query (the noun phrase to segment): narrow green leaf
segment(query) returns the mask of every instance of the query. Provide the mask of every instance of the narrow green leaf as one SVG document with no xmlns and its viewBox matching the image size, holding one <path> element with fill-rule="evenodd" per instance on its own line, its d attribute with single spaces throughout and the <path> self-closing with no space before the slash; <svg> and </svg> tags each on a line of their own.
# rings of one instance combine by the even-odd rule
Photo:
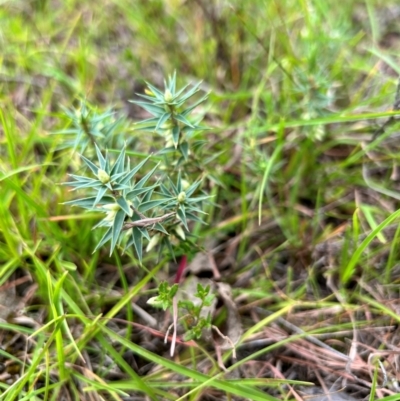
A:
<svg viewBox="0 0 400 401">
<path fill-rule="evenodd" d="M 120 209 L 116 214 L 113 224 L 112 229 L 112 235 L 110 253 L 110 257 L 118 241 L 119 236 L 122 230 L 122 229 L 126 214 L 124 210 Z"/>
<path fill-rule="evenodd" d="M 163 148 L 158 151 L 157 154 L 158 155 L 164 155 L 175 152 L 176 149 L 175 146 L 171 146 L 169 147 Z"/>
<path fill-rule="evenodd" d="M 81 182 L 96 182 L 97 180 L 85 176 L 81 176 L 72 174 L 69 174 L 68 176 L 75 179 L 76 181 Z M 62 185 L 69 185 L 75 183 L 73 182 L 67 182 L 65 183 L 60 184 Z M 97 175 L 97 171 L 96 169 L 96 173 Z"/>
<path fill-rule="evenodd" d="M 133 227 L 132 232 L 133 243 L 140 262 L 142 262 L 142 234 L 141 230 L 137 227 Z"/>
<path fill-rule="evenodd" d="M 84 162 L 90 169 L 93 173 L 96 177 L 98 172 L 98 167 L 88 159 L 85 156 L 81 155 L 80 156 L 80 157 Z"/>
<path fill-rule="evenodd" d="M 186 117 L 181 114 L 177 114 L 173 117 L 175 117 L 175 119 L 192 128 L 194 128 L 194 127 L 190 121 L 185 118 Z"/>
<path fill-rule="evenodd" d="M 63 284 L 68 274 L 68 271 L 65 271 L 61 277 L 56 283 L 54 287 L 53 297 L 53 301 L 55 305 L 58 305 L 60 301 L 60 297 Z"/>
<path fill-rule="evenodd" d="M 164 99 L 164 93 L 162 92 L 157 88 L 148 82 L 146 80 L 146 83 L 147 87 L 151 90 L 158 100 L 160 100 Z"/>
<path fill-rule="evenodd" d="M 210 199 L 210 198 L 214 196 L 207 195 L 203 195 L 205 196 L 201 196 L 192 198 L 186 198 L 186 203 L 193 203 L 200 202 L 204 200 Z"/>
<path fill-rule="evenodd" d="M 144 196 L 142 199 L 141 203 L 150 201 L 152 197 L 153 192 L 154 192 L 153 190 L 149 190 Z"/>
<path fill-rule="evenodd" d="M 171 117 L 171 113 L 169 112 L 165 112 L 159 119 L 158 121 L 155 129 L 157 130 Z"/>
<path fill-rule="evenodd" d="M 151 155 L 149 155 L 149 156 L 132 169 L 124 178 L 124 179 L 119 182 L 122 184 L 127 184 L 137 172 L 143 165 L 147 162 Z"/>
<path fill-rule="evenodd" d="M 74 379 L 82 384 L 85 383 L 85 392 L 93 392 L 100 393 L 102 392 L 109 393 L 111 399 L 118 401 L 125 398 L 129 397 L 129 394 L 118 389 L 115 389 L 115 386 L 108 384 L 104 381 L 98 381 L 87 375 L 81 374 L 74 370 L 73 375 Z"/>
<path fill-rule="evenodd" d="M 172 245 L 170 241 L 169 237 L 164 237 L 162 242 L 168 249 L 170 254 L 173 258 L 175 261 L 175 256 Z"/>
<path fill-rule="evenodd" d="M 187 141 L 184 141 L 179 144 L 178 148 L 183 157 L 184 157 L 185 161 L 189 160 L 188 159 L 189 150 L 189 146 Z"/>
<path fill-rule="evenodd" d="M 361 257 L 362 253 L 371 242 L 378 234 L 382 232 L 385 227 L 389 225 L 393 221 L 400 216 L 400 210 L 393 213 L 375 228 L 363 241 L 357 249 L 353 254 L 341 277 L 343 283 L 347 283 L 354 273 L 355 267 Z"/>
<path fill-rule="evenodd" d="M 127 200 L 131 200 L 135 197 L 143 193 L 147 193 L 151 191 L 155 188 L 158 187 L 158 184 L 156 184 L 150 187 L 136 188 L 136 185 L 133 190 L 128 192 L 125 197 Z"/>
<path fill-rule="evenodd" d="M 106 220 L 106 218 L 103 218 L 103 220 L 99 221 L 99 223 L 94 226 L 93 226 L 92 230 L 94 230 L 100 227 L 110 227 L 110 221 Z"/>
<path fill-rule="evenodd" d="M 151 238 L 148 232 L 145 228 L 139 227 L 138 228 L 141 232 L 143 237 L 150 241 Z"/>
<path fill-rule="evenodd" d="M 199 105 L 208 99 L 208 94 L 206 94 L 200 99 L 181 112 L 182 115 L 186 117 L 189 113 Z"/>
<path fill-rule="evenodd" d="M 192 85 L 190 82 L 189 83 L 185 85 L 176 93 L 175 92 L 175 97 L 178 98 L 179 98 L 180 94 L 181 96 L 182 94 L 188 87 Z"/>
<path fill-rule="evenodd" d="M 107 161 L 103 156 L 97 144 L 95 144 L 95 147 L 98 159 L 100 164 L 100 168 L 106 171 Z M 97 175 L 97 170 L 95 174 Z"/>
<path fill-rule="evenodd" d="M 162 193 L 167 196 L 171 196 L 172 195 L 165 186 L 164 184 L 161 184 L 160 187 Z"/>
<path fill-rule="evenodd" d="M 158 167 L 160 163 L 156 163 L 158 164 L 149 172 L 137 183 L 135 184 L 134 189 L 141 188 L 144 186 L 144 185 L 148 180 L 154 173 Z M 157 186 L 156 184 L 155 186 Z"/>
<path fill-rule="evenodd" d="M 95 252 L 102 246 L 111 239 L 113 231 L 111 226 L 110 226 L 104 235 L 95 248 L 93 252 L 93 253 Z"/>
<path fill-rule="evenodd" d="M 139 211 L 144 213 L 145 212 L 148 210 L 163 204 L 169 201 L 171 199 L 167 199 L 163 198 L 165 199 L 152 200 L 145 202 L 141 203 L 138 209 Z"/>
<path fill-rule="evenodd" d="M 121 196 L 122 197 L 117 198 L 116 200 L 118 204 L 127 215 L 131 217 L 133 212 L 133 211 L 128 203 L 125 198 Z"/>
<path fill-rule="evenodd" d="M 178 146 L 179 142 L 180 133 L 180 129 L 178 125 L 177 125 L 173 127 L 172 132 L 172 137 L 175 148 Z"/>
<path fill-rule="evenodd" d="M 96 205 L 100 202 L 107 191 L 107 187 L 102 186 L 98 191 L 98 193 L 95 200 L 94 201 L 92 206 L 94 209 Z"/>
<path fill-rule="evenodd" d="M 181 204 L 178 209 L 177 212 L 177 214 L 184 225 L 186 229 L 187 230 L 189 231 L 187 224 L 186 216 L 185 211 L 185 209 L 183 205 Z"/>
<path fill-rule="evenodd" d="M 154 229 L 159 231 L 167 235 L 169 235 L 169 234 L 165 229 L 160 223 L 156 223 L 154 227 Z"/>
<path fill-rule="evenodd" d="M 136 95 L 140 97 L 150 101 L 151 103 L 155 103 L 154 102 L 157 98 L 153 96 L 151 96 L 144 94 L 136 93 Z"/>
<path fill-rule="evenodd" d="M 169 89 L 172 94 L 175 95 L 176 87 L 176 69 L 171 77 L 170 75 L 169 78 Z"/>
<path fill-rule="evenodd" d="M 79 182 L 70 181 L 64 184 L 67 185 L 70 187 L 71 187 L 75 188 L 70 190 L 72 191 L 76 191 L 77 189 L 84 188 L 99 188 L 103 186 L 100 181 L 94 180 L 90 180 L 85 181 L 77 181 Z"/>
<path fill-rule="evenodd" d="M 114 176 L 112 175 L 117 174 L 123 173 L 125 164 L 125 146 L 120 153 L 112 168 L 110 172 L 110 176 Z"/>
<path fill-rule="evenodd" d="M 204 224 L 205 222 L 196 215 L 188 211 L 185 211 L 185 212 L 187 219 L 191 219 L 190 220 L 198 222 Z"/>
<path fill-rule="evenodd" d="M 182 186 L 181 171 L 178 172 L 177 182 L 176 186 L 178 194 L 180 194 L 182 191 Z"/>
<path fill-rule="evenodd" d="M 93 207 L 93 203 L 96 199 L 96 197 L 92 196 L 94 197 L 83 198 L 65 202 L 61 204 L 68 205 L 77 206 L 88 209 L 92 209 Z M 105 195 L 101 200 L 96 203 L 100 205 L 115 203 L 113 202 L 115 202 L 113 197 Z"/>
<path fill-rule="evenodd" d="M 225 151 L 220 151 L 222 152 L 217 152 L 215 153 L 211 156 L 207 158 L 206 158 L 202 161 L 203 165 L 209 164 L 211 162 L 215 160 L 221 155 L 225 153 Z M 198 141 L 199 145 L 200 145 L 199 147 L 200 149 L 201 143 L 201 142 L 205 143 L 203 141 Z"/>
<path fill-rule="evenodd" d="M 199 88 L 202 83 L 202 81 L 201 81 L 196 84 L 184 95 L 178 100 L 182 103 L 189 99 L 191 97 L 197 92 L 199 91 Z"/>
<path fill-rule="evenodd" d="M 202 180 L 198 180 L 200 181 L 195 182 L 185 191 L 187 195 L 187 197 L 190 197 L 192 195 L 202 182 Z"/>
<path fill-rule="evenodd" d="M 172 191 L 170 191 L 173 195 L 177 196 L 179 193 L 175 185 L 172 180 L 168 177 L 167 176 L 168 180 L 168 181 L 172 189 Z"/>
<path fill-rule="evenodd" d="M 147 396 L 148 396 L 154 401 L 159 401 L 153 390 L 151 386 L 147 385 L 145 381 L 135 372 L 131 366 L 113 346 L 100 332 L 97 337 L 102 347 L 107 350 L 107 354 L 111 355 L 112 357 L 122 369 L 123 372 L 127 373 L 138 388 L 141 391 Z"/>
<path fill-rule="evenodd" d="M 110 190 L 119 191 L 128 190 L 132 187 L 130 185 L 120 184 L 116 184 L 114 183 L 112 187 L 111 186 Z M 107 185 L 109 185 L 108 183 Z"/>
<path fill-rule="evenodd" d="M 155 128 L 157 121 L 158 123 L 159 118 L 157 117 L 153 117 L 149 118 L 135 123 L 135 126 L 139 127 L 137 128 L 139 129 L 144 129 L 143 125 L 145 126 L 151 123 L 154 123 L 151 125 Z"/>
<path fill-rule="evenodd" d="M 134 238 L 132 232 L 132 228 L 131 231 L 125 246 L 124 249 L 123 253 L 125 253 L 127 249 L 129 249 L 134 243 Z"/>
<path fill-rule="evenodd" d="M 194 212 L 195 212 L 203 214 L 208 214 L 201 209 L 196 207 L 195 206 L 190 204 L 191 205 L 185 205 L 186 209 L 191 211 Z"/>
<path fill-rule="evenodd" d="M 161 117 L 165 112 L 164 108 L 160 106 L 152 104 L 147 102 L 137 101 L 130 101 L 133 103 L 141 107 L 153 115 L 157 117 Z"/>
<path fill-rule="evenodd" d="M 94 181 L 92 182 L 80 183 L 76 183 L 73 185 L 71 186 L 76 187 L 72 190 L 74 191 L 78 189 L 89 188 L 96 190 L 97 190 L 104 186 L 98 181 Z"/>
</svg>

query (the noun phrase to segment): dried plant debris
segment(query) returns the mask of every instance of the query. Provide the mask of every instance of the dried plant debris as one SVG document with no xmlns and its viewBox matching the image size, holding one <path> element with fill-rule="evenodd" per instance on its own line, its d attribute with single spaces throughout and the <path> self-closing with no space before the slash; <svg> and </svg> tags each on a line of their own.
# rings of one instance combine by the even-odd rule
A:
<svg viewBox="0 0 400 401">
<path fill-rule="evenodd" d="M 304 401 L 357 401 L 357 399 L 347 394 L 341 390 L 336 391 L 334 390 L 329 390 L 329 392 L 324 392 L 324 389 L 319 387 L 313 387 L 309 388 L 305 387 L 298 392 L 303 396 Z"/>
<path fill-rule="evenodd" d="M 13 313 L 18 303 L 18 302 L 15 291 L 15 287 L 11 286 L 3 285 L 0 289 L 0 319 L 7 319 L 10 314 Z"/>
</svg>

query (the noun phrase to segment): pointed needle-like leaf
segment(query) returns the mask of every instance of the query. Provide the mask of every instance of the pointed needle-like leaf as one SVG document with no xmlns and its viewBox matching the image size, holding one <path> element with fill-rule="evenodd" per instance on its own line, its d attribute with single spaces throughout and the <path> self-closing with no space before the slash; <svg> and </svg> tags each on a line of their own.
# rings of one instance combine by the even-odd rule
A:
<svg viewBox="0 0 400 401">
<path fill-rule="evenodd" d="M 104 170 L 106 170 L 107 161 L 106 160 L 102 154 L 96 143 L 95 146 L 95 147 L 98 159 L 100 164 L 100 168 Z M 97 171 L 96 174 L 97 176 Z"/>
<path fill-rule="evenodd" d="M 170 112 L 166 112 L 160 117 L 156 126 L 155 130 L 157 130 L 171 117 L 171 113 Z"/>
<path fill-rule="evenodd" d="M 118 241 L 119 236 L 122 230 L 123 225 L 126 214 L 124 210 L 122 209 L 121 209 L 116 213 L 112 228 L 112 236 L 111 240 L 110 257 Z"/>
<path fill-rule="evenodd" d="M 202 80 L 195 85 L 187 92 L 180 98 L 180 102 L 184 102 L 185 101 L 191 97 L 197 92 L 199 91 L 199 88 L 202 83 Z"/>
<path fill-rule="evenodd" d="M 137 227 L 133 227 L 132 232 L 133 243 L 140 262 L 142 262 L 142 234 L 141 230 Z"/>
<path fill-rule="evenodd" d="M 120 182 L 120 184 L 127 184 L 140 168 L 147 162 L 151 155 L 149 155 L 149 156 L 132 169 Z"/>
<path fill-rule="evenodd" d="M 84 156 L 82 155 L 80 155 L 81 158 L 85 163 L 97 177 L 98 169 L 99 169 L 98 166 L 97 166 Z"/>
<path fill-rule="evenodd" d="M 133 211 L 130 207 L 128 203 L 124 197 L 120 197 L 116 199 L 116 200 L 118 204 L 127 215 L 131 217 L 133 213 Z"/>
<path fill-rule="evenodd" d="M 189 146 L 187 142 L 185 141 L 180 144 L 179 145 L 179 149 L 185 160 L 185 162 L 188 158 L 189 152 Z"/>
<path fill-rule="evenodd" d="M 185 211 L 185 209 L 183 205 L 180 205 L 178 211 L 177 209 L 177 214 L 184 225 L 187 231 L 189 231 L 187 224 L 186 216 Z"/>
<path fill-rule="evenodd" d="M 165 112 L 164 108 L 160 106 L 148 102 L 138 101 L 129 101 L 141 107 L 153 115 L 158 117 L 162 116 Z"/>
<path fill-rule="evenodd" d="M 178 146 L 179 142 L 180 129 L 178 125 L 177 125 L 173 127 L 172 132 L 172 137 L 175 148 Z"/>
<path fill-rule="evenodd" d="M 121 173 L 124 171 L 125 161 L 125 146 L 121 151 L 111 170 L 110 175 L 110 176 Z"/>
<path fill-rule="evenodd" d="M 202 182 L 202 180 L 200 180 L 194 183 L 185 191 L 188 198 L 189 197 L 192 195 Z"/>
<path fill-rule="evenodd" d="M 194 128 L 194 127 L 190 121 L 185 118 L 182 114 L 176 114 L 175 117 L 175 119 L 192 128 Z"/>
<path fill-rule="evenodd" d="M 108 188 L 106 187 L 101 187 L 98 191 L 96 198 L 93 203 L 93 208 L 100 202 L 106 192 Z"/>
<path fill-rule="evenodd" d="M 204 102 L 208 98 L 208 94 L 206 94 L 200 99 L 193 104 L 192 104 L 187 108 L 183 111 L 180 113 L 184 116 L 186 116 L 194 109 L 200 104 Z"/>
<path fill-rule="evenodd" d="M 158 186 L 158 184 L 156 184 L 150 187 L 136 188 L 136 185 L 135 188 L 133 190 L 128 192 L 125 197 L 128 200 L 132 200 L 137 196 L 141 194 L 152 190 Z"/>
<path fill-rule="evenodd" d="M 175 94 L 176 88 L 176 70 L 175 70 L 172 76 L 169 77 L 169 89 L 172 94 Z"/>
<path fill-rule="evenodd" d="M 102 246 L 107 242 L 109 241 L 112 236 L 112 227 L 109 227 L 105 234 L 104 234 L 102 238 L 97 245 L 94 250 L 93 253 L 95 252 Z"/>
<path fill-rule="evenodd" d="M 157 88 L 148 82 L 146 80 L 146 84 L 151 91 L 156 97 L 156 98 L 160 100 L 164 98 L 164 93 L 162 92 Z"/>
<path fill-rule="evenodd" d="M 158 164 L 148 173 L 136 184 L 135 183 L 134 189 L 142 188 L 148 180 L 154 173 L 155 171 L 158 167 L 160 163 L 156 163 Z"/>
<path fill-rule="evenodd" d="M 171 199 L 160 199 L 156 200 L 153 200 L 146 202 L 141 203 L 138 209 L 139 211 L 143 213 L 147 211 L 148 210 L 161 205 L 169 201 Z"/>
<path fill-rule="evenodd" d="M 87 209 L 92 209 L 93 207 L 93 202 L 95 201 L 96 197 L 92 196 L 94 197 L 83 198 L 65 202 L 62 204 L 66 205 L 77 206 Z M 110 204 L 114 202 L 114 198 L 110 196 L 104 196 L 98 204 L 102 204 L 102 205 L 106 204 Z"/>
</svg>

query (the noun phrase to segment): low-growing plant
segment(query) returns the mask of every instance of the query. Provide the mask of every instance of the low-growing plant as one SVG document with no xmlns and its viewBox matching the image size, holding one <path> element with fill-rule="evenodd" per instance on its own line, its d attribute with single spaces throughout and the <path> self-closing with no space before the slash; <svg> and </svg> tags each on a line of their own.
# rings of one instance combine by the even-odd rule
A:
<svg viewBox="0 0 400 401">
<path fill-rule="evenodd" d="M 210 292 L 210 288 L 199 285 L 195 295 L 201 302 L 197 305 L 190 300 L 176 302 L 175 298 L 182 273 L 186 266 L 187 253 L 197 249 L 191 238 L 190 229 L 192 223 L 204 223 L 201 217 L 204 213 L 204 204 L 210 197 L 202 188 L 204 174 L 195 177 L 191 165 L 201 160 L 201 140 L 196 139 L 197 134 L 207 128 L 199 125 L 201 118 L 194 119 L 190 113 L 208 98 L 204 95 L 190 105 L 186 104 L 200 89 L 200 82 L 193 86 L 188 85 L 176 90 L 176 73 L 165 84 L 164 93 L 148 82 L 146 93 L 138 95 L 145 100 L 132 100 L 153 116 L 136 124 L 137 130 L 154 132 L 163 137 L 164 145 L 157 153 L 159 160 L 155 166 L 150 167 L 151 155 L 132 166 L 127 153 L 127 142 L 119 150 L 111 152 L 100 148 L 108 143 L 119 143 L 121 139 L 113 141 L 113 134 L 121 135 L 118 129 L 124 124 L 113 118 L 113 113 L 109 110 L 100 114 L 91 106 L 82 103 L 76 111 L 65 109 L 72 126 L 64 130 L 61 134 L 76 134 L 69 143 L 73 149 L 84 151 L 92 145 L 94 150 L 92 158 L 79 155 L 86 169 L 84 175 L 69 174 L 72 180 L 63 184 L 85 192 L 85 197 L 65 202 L 66 205 L 77 206 L 93 212 L 103 213 L 104 217 L 93 228 L 106 229 L 94 252 L 110 243 L 109 250 L 110 255 L 117 250 L 125 251 L 133 246 L 140 264 L 143 260 L 144 242 L 147 241 L 146 252 L 157 250 L 160 255 L 166 250 L 174 259 L 176 253 L 182 255 L 174 286 L 170 287 L 166 281 L 159 285 L 157 296 L 150 299 L 149 304 L 165 309 L 173 307 L 175 335 L 179 308 L 192 324 L 187 327 L 185 339 L 199 338 L 204 328 L 211 328 L 211 317 L 201 317 L 201 310 L 210 303 L 213 296 Z"/>
</svg>

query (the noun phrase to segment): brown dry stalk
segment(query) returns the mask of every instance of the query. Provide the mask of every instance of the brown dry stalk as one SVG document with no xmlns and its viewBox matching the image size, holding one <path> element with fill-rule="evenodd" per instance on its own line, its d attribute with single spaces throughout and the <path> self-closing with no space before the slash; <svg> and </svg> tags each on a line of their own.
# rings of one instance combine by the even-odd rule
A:
<svg viewBox="0 0 400 401">
<path fill-rule="evenodd" d="M 143 218 L 139 220 L 129 222 L 124 224 L 122 231 L 127 230 L 133 227 L 146 227 L 151 226 L 164 221 L 175 215 L 175 212 L 171 212 L 162 216 L 153 218 Z"/>
</svg>

